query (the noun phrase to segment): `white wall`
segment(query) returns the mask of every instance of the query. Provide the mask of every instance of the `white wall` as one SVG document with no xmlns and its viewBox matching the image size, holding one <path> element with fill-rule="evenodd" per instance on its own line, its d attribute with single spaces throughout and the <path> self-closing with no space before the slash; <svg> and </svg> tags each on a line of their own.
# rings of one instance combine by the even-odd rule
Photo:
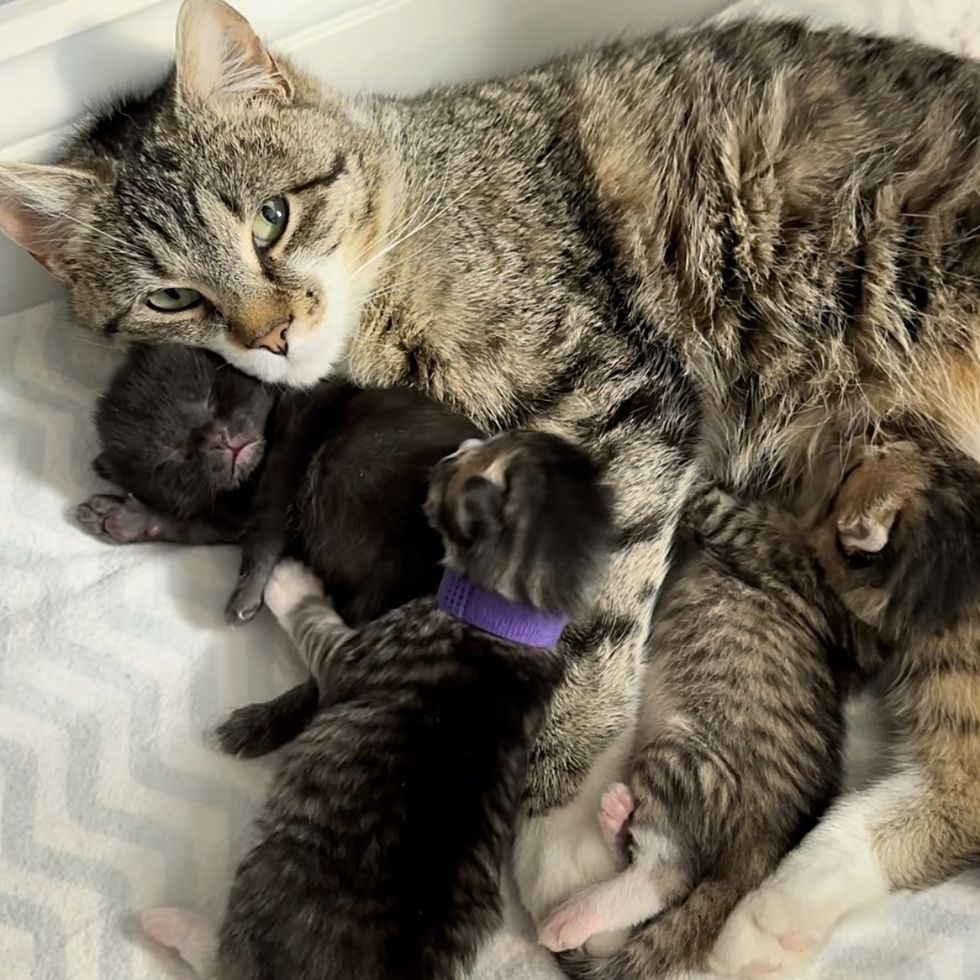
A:
<svg viewBox="0 0 980 980">
<path fill-rule="evenodd" d="M 475 79 L 518 68 L 557 52 L 605 38 L 634 34 L 705 17 L 725 7 L 725 0 L 274 0 L 231 0 L 263 34 L 335 86 L 414 93 L 436 82 Z M 178 0 L 9 0 L 0 6 L 0 158 L 42 160 L 60 140 L 64 129 L 86 105 L 109 94 L 159 78 L 170 58 Z M 5 240 L 0 240 L 0 313 L 22 308 L 56 295 L 53 286 L 39 267 Z"/>
</svg>

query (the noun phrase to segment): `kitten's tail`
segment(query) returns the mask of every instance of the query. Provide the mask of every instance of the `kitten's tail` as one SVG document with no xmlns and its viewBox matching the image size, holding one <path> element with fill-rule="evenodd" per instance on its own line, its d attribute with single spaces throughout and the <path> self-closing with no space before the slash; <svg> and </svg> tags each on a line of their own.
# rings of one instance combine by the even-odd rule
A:
<svg viewBox="0 0 980 980">
<path fill-rule="evenodd" d="M 223 752 L 242 758 L 254 758 L 270 753 L 296 738 L 308 725 L 316 713 L 319 702 L 319 687 L 313 678 L 266 702 L 254 703 L 235 710 L 214 730 L 213 740 Z"/>
<path fill-rule="evenodd" d="M 671 908 L 636 932 L 625 946 L 610 958 L 599 959 L 580 953 L 564 954 L 559 959 L 567 974 L 575 980 L 649 980 L 652 976 L 662 980 L 703 967 L 726 920 L 747 889 L 745 884 L 728 879 L 708 878 L 696 885 L 683 902 Z"/>
</svg>

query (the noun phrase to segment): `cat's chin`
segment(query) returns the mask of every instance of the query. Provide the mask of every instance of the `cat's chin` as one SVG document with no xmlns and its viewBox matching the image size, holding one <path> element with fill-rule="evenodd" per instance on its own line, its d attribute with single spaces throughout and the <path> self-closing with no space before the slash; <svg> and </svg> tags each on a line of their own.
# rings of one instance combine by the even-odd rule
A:
<svg viewBox="0 0 980 980">
<path fill-rule="evenodd" d="M 290 338 L 288 355 L 278 355 L 263 349 L 244 349 L 223 338 L 217 338 L 209 347 L 216 353 L 243 372 L 264 382 L 295 388 L 308 388 L 327 378 L 342 372 L 344 359 L 352 331 L 346 324 L 334 325 L 328 318 L 302 336 Z"/>
<path fill-rule="evenodd" d="M 326 314 L 316 323 L 296 324 L 290 328 L 287 355 L 278 355 L 264 349 L 245 349 L 229 341 L 227 337 L 218 337 L 209 345 L 211 349 L 240 370 L 264 382 L 283 385 L 293 388 L 308 388 L 327 378 L 345 372 L 344 363 L 360 314 L 364 297 L 371 288 L 374 280 L 372 276 L 359 276 L 338 252 L 324 260 L 310 261 L 304 271 L 318 279 L 323 296 L 328 297 Z"/>
</svg>

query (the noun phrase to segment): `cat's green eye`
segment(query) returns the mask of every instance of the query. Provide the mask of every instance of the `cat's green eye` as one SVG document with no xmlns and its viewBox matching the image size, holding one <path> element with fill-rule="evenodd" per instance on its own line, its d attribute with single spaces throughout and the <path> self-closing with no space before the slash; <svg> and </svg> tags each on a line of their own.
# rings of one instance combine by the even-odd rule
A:
<svg viewBox="0 0 980 980">
<path fill-rule="evenodd" d="M 280 239 L 286 228 L 289 216 L 289 209 L 287 201 L 281 195 L 264 201 L 253 219 L 252 228 L 253 240 L 257 248 L 262 249 L 269 248 Z"/>
<path fill-rule="evenodd" d="M 154 291 L 147 297 L 146 302 L 149 307 L 160 312 L 176 312 L 188 310 L 196 306 L 202 302 L 202 296 L 198 291 L 187 288 L 170 287 Z"/>
</svg>

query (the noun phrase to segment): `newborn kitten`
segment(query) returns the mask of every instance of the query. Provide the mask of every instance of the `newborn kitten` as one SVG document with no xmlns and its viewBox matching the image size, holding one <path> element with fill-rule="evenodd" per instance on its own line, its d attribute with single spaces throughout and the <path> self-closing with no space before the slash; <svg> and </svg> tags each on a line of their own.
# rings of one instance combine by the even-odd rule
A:
<svg viewBox="0 0 980 980">
<path fill-rule="evenodd" d="M 603 798 L 599 824 L 614 851 L 629 852 L 629 863 L 618 876 L 577 893 L 553 911 L 540 928 L 539 940 L 552 951 L 570 951 L 587 943 L 593 955 L 622 944 L 626 930 L 659 916 L 655 929 L 609 961 L 582 965 L 570 957 L 565 965 L 602 977 L 656 976 L 681 964 L 693 966 L 705 958 L 727 915 L 739 898 L 765 877 L 806 830 L 838 788 L 842 740 L 841 696 L 836 661 L 845 617 L 807 546 L 803 525 L 790 513 L 759 503 L 743 504 L 717 488 L 701 492 L 688 507 L 683 530 L 686 538 L 658 601 L 650 647 L 651 653 L 626 782 L 613 785 Z"/>
<path fill-rule="evenodd" d="M 890 712 L 893 768 L 858 792 L 842 795 L 801 843 L 755 891 L 745 897 L 725 925 L 710 959 L 713 968 L 729 977 L 757 973 L 784 978 L 802 970 L 844 917 L 885 900 L 894 890 L 934 886 L 980 859 L 980 464 L 935 440 L 935 434 L 908 428 L 900 441 L 870 447 L 846 476 L 825 519 L 817 524 L 811 540 L 831 587 L 858 621 L 856 649 L 861 670 L 874 679 Z"/>
<path fill-rule="evenodd" d="M 290 746 L 258 824 L 259 841 L 237 870 L 212 974 L 221 980 L 279 977 L 303 980 L 457 980 L 501 921 L 500 874 L 510 849 L 530 747 L 565 665 L 555 647 L 566 619 L 582 614 L 598 591 L 611 544 L 611 500 L 595 466 L 583 452 L 553 435 L 512 432 L 461 450 L 435 468 L 426 511 L 445 541 L 447 570 L 438 598 L 419 598 L 354 631 L 342 622 L 314 577 L 293 562 L 276 567 L 265 597 L 319 682 L 321 705 L 308 729 Z M 149 931 L 209 967 L 202 935 L 174 910 L 158 910 L 143 919 Z"/>
<path fill-rule="evenodd" d="M 194 544 L 235 542 L 241 540 L 255 489 L 254 476 L 265 452 L 264 432 L 275 401 L 273 391 L 228 366 L 215 355 L 176 345 L 157 347 L 133 345 L 97 403 L 95 421 L 102 451 L 92 465 L 99 475 L 121 487 L 129 496 L 96 495 L 78 507 L 76 514 L 85 530 L 118 543 L 155 540 Z"/>
<path fill-rule="evenodd" d="M 96 423 L 102 450 L 94 465 L 98 473 L 123 488 L 129 496 L 96 495 L 77 509 L 78 519 L 88 531 L 119 543 L 154 540 L 194 543 L 244 542 L 241 580 L 228 608 L 234 623 L 251 618 L 260 607 L 262 590 L 274 564 L 284 553 L 305 559 L 322 578 L 344 618 L 357 623 L 435 589 L 442 546 L 422 515 L 428 471 L 439 459 L 479 432 L 467 421 L 408 390 L 362 390 L 342 382 L 323 383 L 310 392 L 290 392 L 277 399 L 273 391 L 206 352 L 172 345 L 133 348 L 97 404 Z"/>
</svg>

